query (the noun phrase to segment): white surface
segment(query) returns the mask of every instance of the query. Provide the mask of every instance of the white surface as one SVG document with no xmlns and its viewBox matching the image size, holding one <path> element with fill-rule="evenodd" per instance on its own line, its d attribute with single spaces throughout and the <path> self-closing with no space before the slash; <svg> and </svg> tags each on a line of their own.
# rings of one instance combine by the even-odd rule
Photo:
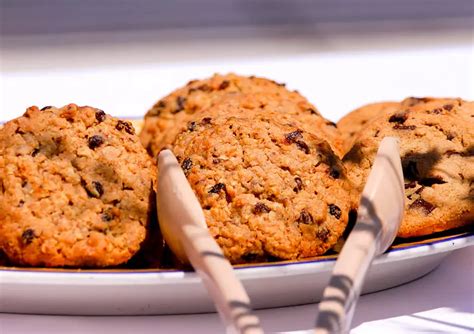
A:
<svg viewBox="0 0 474 334">
<path fill-rule="evenodd" d="M 439 268 L 425 277 L 406 285 L 361 297 L 354 317 L 352 334 L 431 333 L 472 333 L 474 329 L 474 273 L 474 246 L 453 252 Z M 205 334 L 224 333 L 218 314 L 121 317 L 85 317 L 0 314 L 0 332 L 7 334 L 25 334 L 29 333 L 46 334 L 112 333 L 116 334 L 137 333 L 145 334 L 166 333 L 188 333 Z M 313 326 L 316 314 L 317 306 L 312 304 L 292 307 L 262 310 L 255 312 L 260 318 L 266 332 L 289 332 L 307 330 Z"/>
</svg>

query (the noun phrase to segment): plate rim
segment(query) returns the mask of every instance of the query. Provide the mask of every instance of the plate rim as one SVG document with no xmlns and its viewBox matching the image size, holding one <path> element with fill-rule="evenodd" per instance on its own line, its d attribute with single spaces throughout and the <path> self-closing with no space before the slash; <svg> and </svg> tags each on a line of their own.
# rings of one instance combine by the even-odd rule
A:
<svg viewBox="0 0 474 334">
<path fill-rule="evenodd" d="M 82 285 L 89 284 L 88 279 L 95 279 L 92 285 L 105 283 L 110 285 L 112 279 L 117 284 L 137 284 L 137 280 L 145 280 L 139 284 L 148 283 L 148 278 L 154 277 L 152 284 L 157 284 L 165 282 L 171 283 L 176 280 L 189 282 L 199 280 L 199 276 L 192 270 L 186 271 L 174 269 L 167 270 L 159 269 L 127 270 L 85 270 L 77 269 L 63 270 L 43 268 L 36 268 L 0 267 L 0 276 L 2 283 L 20 283 L 19 278 L 25 282 L 41 278 L 54 280 L 47 282 L 42 281 L 41 284 L 51 284 L 66 283 L 62 280 L 70 281 Z M 237 276 L 241 279 L 246 279 L 278 277 L 312 273 L 331 269 L 336 260 L 336 255 L 329 258 L 319 258 L 303 261 L 284 261 L 276 263 L 264 263 L 253 265 L 244 265 L 235 267 Z M 423 254 L 430 255 L 446 252 L 474 245 L 474 231 L 432 240 L 403 247 L 391 249 L 374 260 L 374 265 L 399 261 L 419 256 Z M 263 277 L 262 271 L 267 274 Z"/>
</svg>

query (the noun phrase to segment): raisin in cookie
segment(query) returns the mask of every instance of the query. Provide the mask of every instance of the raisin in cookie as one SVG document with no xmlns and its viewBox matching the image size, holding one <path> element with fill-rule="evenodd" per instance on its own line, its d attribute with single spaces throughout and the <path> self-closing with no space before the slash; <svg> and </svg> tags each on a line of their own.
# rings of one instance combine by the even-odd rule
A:
<svg viewBox="0 0 474 334">
<path fill-rule="evenodd" d="M 29 108 L 23 116 L 7 123 L 0 131 L 0 247 L 13 263 L 22 265 L 43 266 L 103 267 L 116 265 L 126 262 L 138 251 L 146 235 L 154 178 L 153 163 L 142 146 L 130 123 L 113 118 L 98 109 L 71 104 L 62 108 L 46 107 L 40 110 L 36 107 Z"/>
<path fill-rule="evenodd" d="M 145 123 L 140 135 L 142 143 L 147 149 L 150 155 L 154 156 L 163 148 L 171 143 L 179 132 L 186 127 L 187 123 L 193 118 L 194 113 L 212 106 L 223 97 L 236 96 L 240 94 L 257 93 L 267 94 L 270 96 L 277 97 L 280 101 L 285 100 L 297 105 L 299 115 L 306 115 L 308 119 L 315 119 L 317 123 L 322 118 L 317 109 L 298 93 L 290 91 L 281 84 L 264 78 L 239 76 L 234 74 L 221 75 L 217 74 L 208 79 L 191 81 L 185 86 L 176 90 L 156 103 L 147 113 L 145 117 Z"/>
<path fill-rule="evenodd" d="M 342 150 L 344 154 L 348 152 L 352 146 L 358 133 L 372 120 L 380 115 L 390 113 L 398 110 L 400 103 L 396 102 L 380 102 L 378 103 L 368 104 L 351 112 L 338 121 L 337 126 L 340 132 L 343 148 Z"/>
<path fill-rule="evenodd" d="M 377 117 L 367 124 L 359 134 L 353 147 L 344 159 L 352 180 L 357 184 L 360 193 L 364 185 L 379 144 L 383 137 L 392 136 L 399 137 L 401 141 L 400 148 L 405 181 L 406 205 L 405 216 L 398 234 L 401 237 L 412 237 L 425 235 L 474 223 L 474 103 L 459 99 L 409 98 L 400 103 L 398 110 Z"/>
<path fill-rule="evenodd" d="M 203 208 L 210 232 L 232 263 L 242 263 L 266 260 L 271 258 L 284 259 L 296 259 L 324 254 L 341 236 L 347 224 L 349 212 L 352 206 L 351 188 L 344 167 L 327 142 L 312 134 L 292 126 L 279 123 L 260 113 L 251 118 L 229 117 L 208 118 L 197 122 L 194 127 L 179 134 L 172 147 L 189 181 Z"/>
</svg>

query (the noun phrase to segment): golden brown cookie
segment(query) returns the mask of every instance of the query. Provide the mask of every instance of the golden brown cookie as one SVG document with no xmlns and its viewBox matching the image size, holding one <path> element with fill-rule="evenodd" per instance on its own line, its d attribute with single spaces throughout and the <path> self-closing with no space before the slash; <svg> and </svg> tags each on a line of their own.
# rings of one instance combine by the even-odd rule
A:
<svg viewBox="0 0 474 334">
<path fill-rule="evenodd" d="M 221 75 L 217 74 L 208 79 L 191 81 L 185 86 L 176 90 L 156 103 L 148 112 L 145 117 L 145 123 L 140 135 L 141 141 L 151 156 L 155 156 L 160 150 L 171 143 L 179 132 L 184 129 L 193 118 L 193 114 L 213 106 L 222 99 L 243 94 L 259 94 L 262 98 L 266 95 L 265 105 L 274 98 L 273 106 L 286 113 L 291 110 L 293 116 L 304 117 L 303 122 L 309 122 L 308 127 L 314 124 L 316 131 L 323 127 L 319 124 L 324 124 L 325 132 L 331 136 L 328 140 L 339 138 L 334 124 L 324 119 L 313 105 L 308 102 L 305 98 L 295 91 L 289 91 L 283 85 L 267 79 L 252 76 L 246 77 L 233 74 Z M 252 109 L 256 107 L 254 102 Z"/>
<path fill-rule="evenodd" d="M 474 102 L 469 102 L 458 99 L 410 98 L 401 102 L 398 110 L 379 116 L 367 124 L 359 134 L 353 147 L 344 160 L 351 178 L 361 192 L 380 142 L 386 136 L 395 136 L 401 139 L 400 148 L 405 181 L 406 203 L 405 217 L 398 234 L 401 237 L 421 236 L 474 223 Z"/>
<path fill-rule="evenodd" d="M 368 104 L 351 112 L 338 121 L 337 126 L 339 130 L 343 148 L 342 150 L 343 154 L 347 153 L 351 148 L 355 140 L 358 133 L 372 120 L 380 115 L 390 113 L 399 109 L 401 103 L 395 102 L 380 102 L 378 103 Z"/>
<path fill-rule="evenodd" d="M 329 142 L 336 154 L 341 155 L 343 142 L 335 124 L 316 114 L 308 112 L 308 104 L 292 100 L 280 95 L 268 93 L 251 93 L 247 94 L 231 95 L 223 98 L 210 107 L 195 113 L 193 117 L 188 121 L 187 128 L 192 127 L 195 122 L 195 118 L 200 119 L 206 117 L 217 117 L 221 115 L 227 116 L 246 117 L 250 118 L 259 114 L 275 120 L 281 123 L 288 124 L 314 134 Z"/>
<path fill-rule="evenodd" d="M 28 108 L 24 115 L 7 123 L 0 131 L 0 247 L 14 264 L 37 266 L 49 266 L 100 267 L 117 265 L 128 261 L 139 249 L 145 238 L 150 211 L 150 203 L 153 193 L 154 172 L 153 163 L 142 146 L 130 123 L 113 118 L 98 109 L 71 104 L 62 108 L 46 107 L 40 110 L 36 107 Z"/>
<path fill-rule="evenodd" d="M 344 167 L 327 142 L 312 134 L 290 125 L 280 123 L 272 119 L 273 115 L 257 114 L 250 118 L 229 116 L 209 117 L 196 121 L 195 125 L 179 134 L 172 146 L 190 183 L 203 207 L 209 230 L 232 263 L 252 262 L 272 259 L 296 259 L 324 254 L 341 236 L 347 224 L 349 212 L 352 204 L 351 189 Z"/>
</svg>

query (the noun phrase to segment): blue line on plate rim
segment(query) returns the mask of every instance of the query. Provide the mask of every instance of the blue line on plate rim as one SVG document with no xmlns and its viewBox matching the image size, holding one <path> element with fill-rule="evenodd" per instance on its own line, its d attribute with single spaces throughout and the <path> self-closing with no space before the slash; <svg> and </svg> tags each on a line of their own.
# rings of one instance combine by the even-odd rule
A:
<svg viewBox="0 0 474 334">
<path fill-rule="evenodd" d="M 113 272 L 95 271 L 92 269 L 86 272 L 82 271 L 73 271 L 69 272 L 62 271 L 58 272 L 54 272 L 54 268 L 51 268 L 51 271 L 45 271 L 29 270 L 29 267 L 24 269 L 0 269 L 0 273 L 5 272 L 45 273 L 64 274 L 68 275 L 72 274 L 76 275 L 81 274 L 99 274 L 110 275 L 151 274 L 181 273 L 195 273 L 191 270 L 186 271 L 182 270 L 150 271 L 142 272 L 130 270 L 128 271 Z M 306 264 L 327 262 L 336 261 L 338 258 L 333 258 L 329 259 L 316 259 L 305 261 L 274 263 L 266 263 L 255 265 L 248 265 L 244 267 L 236 267 L 235 270 L 240 271 L 240 270 L 260 268 L 279 267 Z M 474 230 L 465 234 L 459 235 L 440 240 L 398 248 L 389 250 L 385 254 L 403 250 L 417 248 L 447 242 L 454 240 L 466 238 L 474 235 Z"/>
</svg>

